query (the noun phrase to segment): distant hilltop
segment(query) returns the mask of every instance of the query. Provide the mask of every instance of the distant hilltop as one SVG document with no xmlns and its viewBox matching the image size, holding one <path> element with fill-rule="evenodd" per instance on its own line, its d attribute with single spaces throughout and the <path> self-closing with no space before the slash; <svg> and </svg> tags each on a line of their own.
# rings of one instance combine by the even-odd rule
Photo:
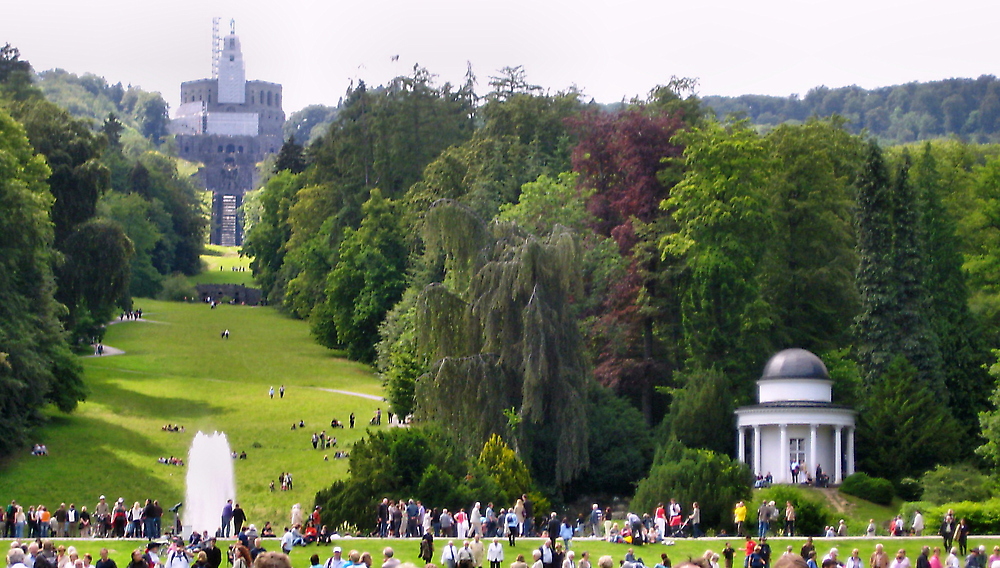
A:
<svg viewBox="0 0 1000 568">
<path fill-rule="evenodd" d="M 904 143 L 956 135 L 971 142 L 1000 142 L 1000 81 L 992 75 L 983 75 L 976 79 L 958 78 L 923 83 L 917 82 L 868 90 L 855 86 L 830 89 L 824 86 L 813 88 L 803 98 L 796 95 L 785 97 L 758 95 L 743 95 L 735 97 L 709 96 L 702 97 L 703 102 L 721 118 L 731 115 L 743 116 L 765 129 L 789 122 L 802 122 L 813 116 L 825 117 L 836 114 L 848 119 L 848 129 L 856 134 L 864 130 L 887 143 Z"/>
</svg>

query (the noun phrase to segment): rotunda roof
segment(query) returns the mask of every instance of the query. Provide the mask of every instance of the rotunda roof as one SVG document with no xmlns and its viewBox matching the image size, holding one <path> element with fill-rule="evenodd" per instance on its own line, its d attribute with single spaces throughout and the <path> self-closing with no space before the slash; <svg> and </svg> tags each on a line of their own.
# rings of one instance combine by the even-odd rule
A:
<svg viewBox="0 0 1000 568">
<path fill-rule="evenodd" d="M 818 379 L 829 380 L 829 374 L 824 364 L 820 358 L 809 351 L 799 348 L 791 348 L 783 350 L 772 356 L 764 368 L 761 380 L 798 378 L 805 379 Z"/>
</svg>

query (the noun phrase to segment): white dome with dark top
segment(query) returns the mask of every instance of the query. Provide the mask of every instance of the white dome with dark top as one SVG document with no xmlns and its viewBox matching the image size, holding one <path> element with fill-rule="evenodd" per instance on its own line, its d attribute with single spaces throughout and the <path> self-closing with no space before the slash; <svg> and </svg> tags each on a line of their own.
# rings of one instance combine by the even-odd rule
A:
<svg viewBox="0 0 1000 568">
<path fill-rule="evenodd" d="M 798 378 L 799 379 L 816 379 L 829 380 L 829 374 L 822 360 L 810 351 L 799 348 L 792 348 L 783 350 L 772 356 L 764 368 L 761 380 Z"/>
<path fill-rule="evenodd" d="M 799 347 L 781 351 L 770 357 L 758 382 L 758 404 L 740 407 L 736 411 L 739 433 L 737 449 L 740 461 L 752 464 L 754 472 L 758 477 L 772 471 L 775 482 L 802 482 L 792 471 L 799 470 L 812 473 L 819 467 L 832 474 L 829 479 L 836 484 L 854 471 L 854 432 L 856 411 L 832 401 L 832 381 L 825 365 L 815 354 Z M 748 437 L 753 443 L 747 448 Z"/>
</svg>

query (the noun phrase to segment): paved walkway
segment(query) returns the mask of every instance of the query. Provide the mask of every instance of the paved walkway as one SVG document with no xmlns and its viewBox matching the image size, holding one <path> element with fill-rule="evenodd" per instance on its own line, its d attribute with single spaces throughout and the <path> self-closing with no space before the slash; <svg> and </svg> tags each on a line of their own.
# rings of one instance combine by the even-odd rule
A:
<svg viewBox="0 0 1000 568">
<path fill-rule="evenodd" d="M 341 390 L 324 388 L 320 387 L 305 387 L 308 388 L 315 388 L 315 389 L 333 393 L 359 397 L 381 402 L 385 401 L 384 397 L 380 396 Z M 296 388 L 302 388 L 301 386 Z"/>
<path fill-rule="evenodd" d="M 105 344 L 104 347 L 103 355 L 96 354 L 96 345 L 92 345 L 95 351 L 94 354 L 83 356 L 87 358 L 109 356 L 122 355 L 126 353 L 125 351 Z M 155 321 L 143 318 L 138 318 L 134 319 L 113 319 L 106 325 L 113 325 L 123 323 L 136 322 L 153 323 L 157 323 L 161 324 L 166 322 Z"/>
<path fill-rule="evenodd" d="M 119 355 L 125 354 L 125 351 L 108 345 L 104 345 L 103 355 L 97 355 L 96 353 L 89 355 L 84 356 L 85 358 L 104 357 Z M 96 346 L 92 346 L 95 350 L 96 350 Z"/>
</svg>

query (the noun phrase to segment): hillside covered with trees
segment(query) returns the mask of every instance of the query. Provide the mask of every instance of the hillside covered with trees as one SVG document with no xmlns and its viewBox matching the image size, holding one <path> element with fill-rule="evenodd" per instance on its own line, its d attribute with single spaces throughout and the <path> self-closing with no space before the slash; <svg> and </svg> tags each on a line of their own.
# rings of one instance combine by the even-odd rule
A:
<svg viewBox="0 0 1000 568">
<path fill-rule="evenodd" d="M 768 129 L 787 123 L 799 124 L 811 117 L 827 118 L 836 114 L 847 119 L 846 130 L 856 134 L 864 131 L 886 143 L 896 144 L 958 135 L 963 140 L 980 143 L 1000 141 L 1000 81 L 992 75 L 983 75 L 976 79 L 958 78 L 921 83 L 917 82 L 866 90 L 856 86 L 833 88 L 822 86 L 811 89 L 805 96 L 793 95 L 786 97 L 758 95 L 745 95 L 734 97 L 706 96 L 703 101 L 721 118 L 733 115 L 749 118 L 753 124 Z"/>
<path fill-rule="evenodd" d="M 998 147 L 951 140 L 885 148 L 858 134 L 845 117 L 808 118 L 762 130 L 747 120 L 720 120 L 693 92 L 693 81 L 676 79 L 617 109 L 585 104 L 576 92 L 547 93 L 529 83 L 519 67 L 490 78 L 491 91 L 481 100 L 467 86 L 436 85 L 422 68 L 377 89 L 359 83 L 345 96 L 326 132 L 307 145 L 285 144 L 274 175 L 257 196 L 260 212 L 244 248 L 271 303 L 309 322 L 317 341 L 377 367 L 394 413 L 413 417 L 427 429 L 378 441 L 385 452 L 407 452 L 415 470 L 400 480 L 359 455 L 359 473 L 320 496 L 333 520 L 361 520 L 378 494 L 412 494 L 451 507 L 471 494 L 501 500 L 516 489 L 497 485 L 475 464 L 492 436 L 499 436 L 527 468 L 534 486 L 549 498 L 570 499 L 586 490 L 629 494 L 637 480 L 641 495 L 663 495 L 657 483 L 676 483 L 675 458 L 707 471 L 727 471 L 728 484 L 745 484 L 747 469 L 730 461 L 734 407 L 752 402 L 755 381 L 770 354 L 793 345 L 821 354 L 835 378 L 836 399 L 859 408 L 859 462 L 867 472 L 899 482 L 939 464 L 965 460 L 982 442 L 979 412 L 987 411 L 994 380 L 986 371 L 997 336 L 994 224 L 989 214 L 997 197 Z M 431 465 L 444 455 L 471 459 L 445 476 Z M 651 434 L 669 443 L 655 449 Z M 905 436 L 889 425 L 907 424 Z"/>
<path fill-rule="evenodd" d="M 527 491 L 539 503 L 594 494 L 635 495 L 640 504 L 714 480 L 698 497 L 709 525 L 724 518 L 724 503 L 749 496 L 749 470 L 732 459 L 733 408 L 751 402 L 764 361 L 781 348 L 801 347 L 820 354 L 832 373 L 836 401 L 857 407 L 859 467 L 900 487 L 936 465 L 963 462 L 994 468 L 1000 438 L 991 365 L 1000 334 L 1000 146 L 994 145 L 996 79 L 955 80 L 880 89 L 814 89 L 804 98 L 695 96 L 693 80 L 673 78 L 643 98 L 608 107 L 585 102 L 576 90 L 552 93 L 530 83 L 520 67 L 500 69 L 481 98 L 471 71 L 463 85 L 438 84 L 430 71 L 418 67 L 382 86 L 353 83 L 336 107 L 308 106 L 286 124 L 288 139 L 265 173 L 266 184 L 246 199 L 248 225 L 244 251 L 269 304 L 309 323 L 315 341 L 377 370 L 393 413 L 414 418 L 414 427 L 379 434 L 353 446 L 350 476 L 316 495 L 328 523 L 366 522 L 375 499 L 385 495 L 411 496 L 452 508 L 472 499 L 505 503 Z M 4 293 L 41 314 L 12 314 L 15 321 L 42 320 L 31 348 L 0 337 L 7 374 L 26 385 L 77 384 L 68 348 L 132 296 L 160 294 L 172 273 L 196 273 L 205 224 L 196 190 L 150 129 L 159 113 L 155 99 L 95 79 L 51 71 L 33 83 L 30 67 L 8 48 L 0 64 L 0 103 L 15 167 L 2 171 L 1 188 L 17 188 L 17 215 L 35 219 L 36 237 L 10 245 L 47 286 L 12 283 Z M 32 376 L 18 360 L 43 348 L 57 354 Z M 77 119 L 43 97 L 43 91 L 66 102 L 79 98 Z"/>
<path fill-rule="evenodd" d="M 17 49 L 8 45 L 0 49 L 0 223 L 5 236 L 0 245 L 3 273 L 0 283 L 0 376 L 3 380 L 0 454 L 8 454 L 25 445 L 30 429 L 39 424 L 45 404 L 51 402 L 63 411 L 71 411 L 87 396 L 73 351 L 88 351 L 92 342 L 99 341 L 105 323 L 130 306 L 132 295 L 155 296 L 166 277 L 177 272 L 193 274 L 199 271 L 206 222 L 194 184 L 178 175 L 174 162 L 153 150 L 154 142 L 138 135 L 126 152 L 121 136 L 130 129 L 111 111 L 102 122 L 77 117 L 48 99 L 36 83 L 30 64 L 21 58 Z M 150 99 L 131 90 L 122 95 L 127 107 L 127 98 Z"/>
</svg>

